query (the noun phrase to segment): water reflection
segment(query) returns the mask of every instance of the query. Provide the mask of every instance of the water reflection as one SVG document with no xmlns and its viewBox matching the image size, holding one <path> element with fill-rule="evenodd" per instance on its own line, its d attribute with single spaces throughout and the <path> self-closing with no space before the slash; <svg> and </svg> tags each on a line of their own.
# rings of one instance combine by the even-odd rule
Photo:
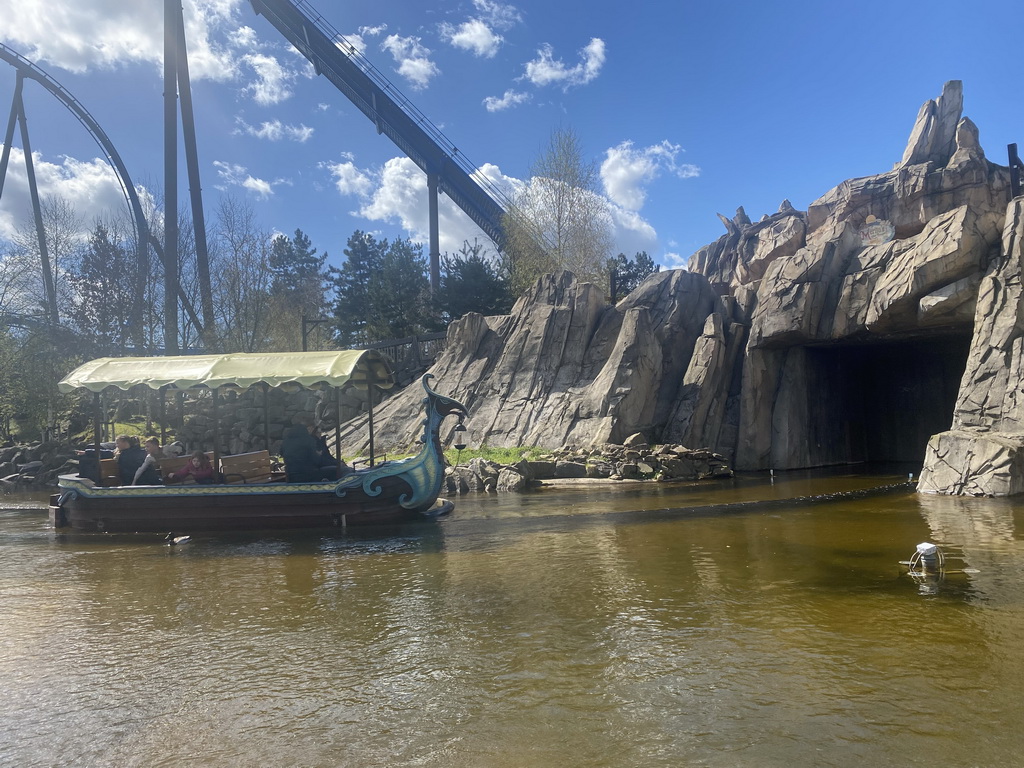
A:
<svg viewBox="0 0 1024 768">
<path fill-rule="evenodd" d="M 1024 672 L 1018 650 L 1024 619 L 1018 595 L 1024 558 L 1018 538 L 1020 512 L 1013 502 L 925 497 L 906 492 L 813 502 L 809 497 L 879 482 L 848 473 L 777 477 L 774 483 L 749 478 L 705 487 L 578 488 L 513 497 L 466 497 L 444 522 L 379 531 L 195 536 L 187 546 L 167 547 L 160 536 L 57 535 L 46 529 L 44 510 L 10 506 L 0 517 L 1 673 L 6 684 L 0 715 L 11 738 L 0 743 L 0 765 L 209 765 L 628 766 L 933 765 L 937 753 L 947 765 L 1012 765 L 1024 742 L 1014 725 L 1024 713 L 1017 694 Z M 898 566 L 925 539 L 957 552 L 979 573 L 948 577 L 929 596 Z M 745 506 L 760 494 L 777 501 L 792 493 L 800 502 Z"/>
</svg>

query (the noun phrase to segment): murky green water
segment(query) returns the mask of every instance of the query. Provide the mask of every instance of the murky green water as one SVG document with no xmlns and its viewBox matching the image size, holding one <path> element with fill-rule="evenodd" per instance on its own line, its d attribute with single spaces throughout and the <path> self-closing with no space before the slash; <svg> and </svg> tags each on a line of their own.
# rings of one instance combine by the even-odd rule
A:
<svg viewBox="0 0 1024 768">
<path fill-rule="evenodd" d="M 461 499 L 454 515 L 436 524 L 333 535 L 209 535 L 172 549 L 155 536 L 58 535 L 47 529 L 44 501 L 0 497 L 0 766 L 733 766 L 1005 766 L 1021 764 L 1024 717 L 1024 502 L 920 496 L 904 492 L 866 498 L 743 508 L 705 505 L 864 488 L 878 478 L 785 476 L 713 486 L 567 489 L 526 495 Z M 925 539 L 941 544 L 949 558 L 944 580 L 919 584 L 899 567 Z"/>
</svg>

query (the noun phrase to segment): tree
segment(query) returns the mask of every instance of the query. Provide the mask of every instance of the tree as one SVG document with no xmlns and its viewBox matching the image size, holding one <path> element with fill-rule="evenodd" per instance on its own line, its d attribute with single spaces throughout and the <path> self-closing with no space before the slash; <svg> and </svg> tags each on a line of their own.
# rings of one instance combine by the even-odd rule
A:
<svg viewBox="0 0 1024 768">
<path fill-rule="evenodd" d="M 324 307 L 324 282 L 326 277 L 325 264 L 328 257 L 327 253 L 318 255 L 309 238 L 298 228 L 291 239 L 281 234 L 273 239 L 268 265 L 272 277 L 271 292 L 275 299 L 289 306 L 305 310 L 309 313 L 319 313 Z"/>
<path fill-rule="evenodd" d="M 598 171 L 596 163 L 584 161 L 580 139 L 573 130 L 561 128 L 552 132 L 547 146 L 530 169 L 531 179 L 515 197 L 513 210 L 505 219 L 507 237 L 506 254 L 513 290 L 521 294 L 540 274 L 557 269 L 571 270 L 578 278 L 607 287 L 606 265 L 612 241 L 608 206 L 598 191 Z"/>
<path fill-rule="evenodd" d="M 268 262 L 271 279 L 270 291 L 274 321 L 271 328 L 271 347 L 280 350 L 298 350 L 301 344 L 302 317 L 319 318 L 327 307 L 325 292 L 329 284 L 330 275 L 325 265 L 328 257 L 327 253 L 319 255 L 309 239 L 300 229 L 296 229 L 293 239 L 279 234 L 272 242 Z"/>
<path fill-rule="evenodd" d="M 224 351 L 256 352 L 266 348 L 270 337 L 271 311 L 271 274 L 268 268 L 271 237 L 256 226 L 254 212 L 250 206 L 233 198 L 224 198 L 219 205 L 217 223 L 212 240 L 213 286 L 215 311 L 220 340 Z"/>
<path fill-rule="evenodd" d="M 422 247 L 405 239 L 390 242 L 386 239 L 378 240 L 368 233 L 357 231 L 349 238 L 345 252 L 346 260 L 340 269 L 332 270 L 334 293 L 334 314 L 338 345 L 344 348 L 357 348 L 373 341 L 405 337 L 419 333 L 429 324 L 429 281 L 426 274 L 426 261 L 422 254 Z"/>
<path fill-rule="evenodd" d="M 369 287 L 374 275 L 381 269 L 382 245 L 370 234 L 357 230 L 349 238 L 343 254 L 346 258 L 341 269 L 332 269 L 334 297 L 333 312 L 336 323 L 337 343 L 343 348 L 358 348 L 368 341 L 367 326 L 371 310 Z"/>
<path fill-rule="evenodd" d="M 611 294 L 615 299 L 628 295 L 649 275 L 660 271 L 660 265 L 655 264 L 653 260 L 644 250 L 635 254 L 634 259 L 628 259 L 622 252 L 609 261 L 609 273 L 614 276 Z"/>
<path fill-rule="evenodd" d="M 367 327 L 368 334 L 375 340 L 407 337 L 422 332 L 427 324 L 429 301 L 429 279 L 427 275 L 428 266 L 420 244 L 413 244 L 408 238 L 389 242 L 384 249 L 380 270 L 369 283 L 369 298 L 371 305 L 370 320 Z"/>
<path fill-rule="evenodd" d="M 467 240 L 456 256 L 443 255 L 441 261 L 442 272 L 440 289 L 434 300 L 438 314 L 450 320 L 458 319 L 470 311 L 486 315 L 507 314 L 514 302 L 507 278 L 496 265 L 483 254 L 483 245 L 476 241 L 470 244 Z"/>
<path fill-rule="evenodd" d="M 131 313 L 134 303 L 136 285 L 135 280 L 137 266 L 134 251 L 129 252 L 122 244 L 115 242 L 105 224 L 97 223 L 90 236 L 77 268 L 71 275 L 70 280 L 74 293 L 69 314 L 72 323 L 83 336 L 92 340 L 99 352 L 105 354 L 120 353 L 125 346 L 130 346 L 134 335 Z"/>
<path fill-rule="evenodd" d="M 67 280 L 82 244 L 81 223 L 73 207 L 64 197 L 46 196 L 40 204 L 47 256 L 43 258 L 34 218 L 19 225 L 13 239 L 13 247 L 7 257 L 17 264 L 22 294 L 19 300 L 26 312 L 47 314 L 52 322 L 59 322 L 70 297 L 70 289 Z M 41 266 L 47 270 L 44 275 Z"/>
</svg>

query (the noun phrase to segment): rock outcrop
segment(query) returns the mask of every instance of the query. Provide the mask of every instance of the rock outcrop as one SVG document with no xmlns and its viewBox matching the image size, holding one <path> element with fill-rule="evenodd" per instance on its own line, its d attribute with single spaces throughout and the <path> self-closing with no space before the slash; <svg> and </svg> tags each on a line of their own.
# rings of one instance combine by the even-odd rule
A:
<svg viewBox="0 0 1024 768">
<path fill-rule="evenodd" d="M 432 369 L 440 392 L 461 400 L 471 410 L 466 442 L 499 447 L 530 445 L 549 447 L 618 443 L 632 433 L 659 431 L 679 405 L 677 393 L 691 363 L 693 349 L 702 338 L 709 316 L 725 312 L 721 301 L 704 277 L 679 270 L 652 275 L 629 296 L 612 308 L 592 284 L 578 283 L 570 273 L 541 277 L 530 293 L 519 300 L 510 315 L 487 318 L 471 313 L 450 326 L 446 349 Z M 382 446 L 410 447 L 418 437 L 421 393 L 415 385 L 387 401 L 376 411 L 375 435 Z M 342 439 L 343 453 L 358 453 L 366 447 L 365 423 L 351 422 Z"/>
<path fill-rule="evenodd" d="M 973 495 L 1011 495 L 1024 492 L 1024 290 L 1024 196 L 1011 201 L 1002 236 L 1001 258 L 993 264 L 981 283 L 976 304 L 974 334 L 953 417 L 952 429 L 933 436 L 928 445 L 918 489 L 925 491 Z"/>
<path fill-rule="evenodd" d="M 441 391 L 462 400 L 470 409 L 468 441 L 472 444 L 557 446 L 617 443 L 637 431 L 654 441 L 707 449 L 727 456 L 738 470 L 784 469 L 863 461 L 925 462 L 920 488 L 951 493 L 1013 493 L 1024 491 L 1024 317 L 1021 290 L 1024 250 L 1020 199 L 1009 202 L 1010 171 L 986 159 L 976 126 L 962 115 L 962 86 L 952 80 L 937 99 L 923 104 L 902 157 L 890 171 L 841 183 L 800 212 L 785 200 L 776 212 L 753 223 L 742 208 L 722 220 L 727 233 L 692 255 L 688 269 L 650 275 L 632 294 L 611 307 L 592 285 L 578 283 L 568 274 L 544 277 L 507 317 L 466 316 L 450 327 L 447 348 L 432 370 Z M 420 393 L 414 387 L 388 400 L 377 412 L 377 440 L 383 445 L 409 447 L 417 436 Z M 363 449 L 362 424 L 352 424 L 342 439 L 346 454 Z"/>
</svg>

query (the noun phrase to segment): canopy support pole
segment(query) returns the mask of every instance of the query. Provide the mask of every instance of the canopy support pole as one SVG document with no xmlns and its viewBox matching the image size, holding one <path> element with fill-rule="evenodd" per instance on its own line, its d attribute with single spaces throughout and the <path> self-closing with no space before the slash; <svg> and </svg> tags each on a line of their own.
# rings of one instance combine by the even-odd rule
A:
<svg viewBox="0 0 1024 768">
<path fill-rule="evenodd" d="M 262 383 L 263 401 L 263 415 L 264 437 L 265 449 L 270 452 L 269 407 L 269 394 L 270 386 L 265 382 Z"/>
<path fill-rule="evenodd" d="M 375 372 L 373 366 L 369 365 L 367 380 L 368 412 L 369 454 L 369 466 L 373 467 L 375 463 L 374 428 L 373 412 L 374 402 L 374 395 L 373 391 L 374 387 Z"/>
<path fill-rule="evenodd" d="M 218 471 L 220 452 L 220 412 L 219 403 L 220 399 L 219 392 L 219 388 L 213 388 L 212 393 L 213 397 L 212 401 L 213 411 L 213 453 L 214 451 L 213 465 L 215 473 Z"/>
<path fill-rule="evenodd" d="M 334 391 L 335 419 L 335 443 L 334 450 L 336 462 L 336 478 L 341 479 L 341 473 L 342 459 L 340 449 L 340 439 L 341 389 L 338 387 L 333 387 Z"/>
<path fill-rule="evenodd" d="M 94 395 L 94 444 L 96 464 L 96 469 L 99 474 L 100 470 L 101 450 L 101 394 L 97 391 Z M 98 476 L 102 478 L 101 472 Z"/>
</svg>

